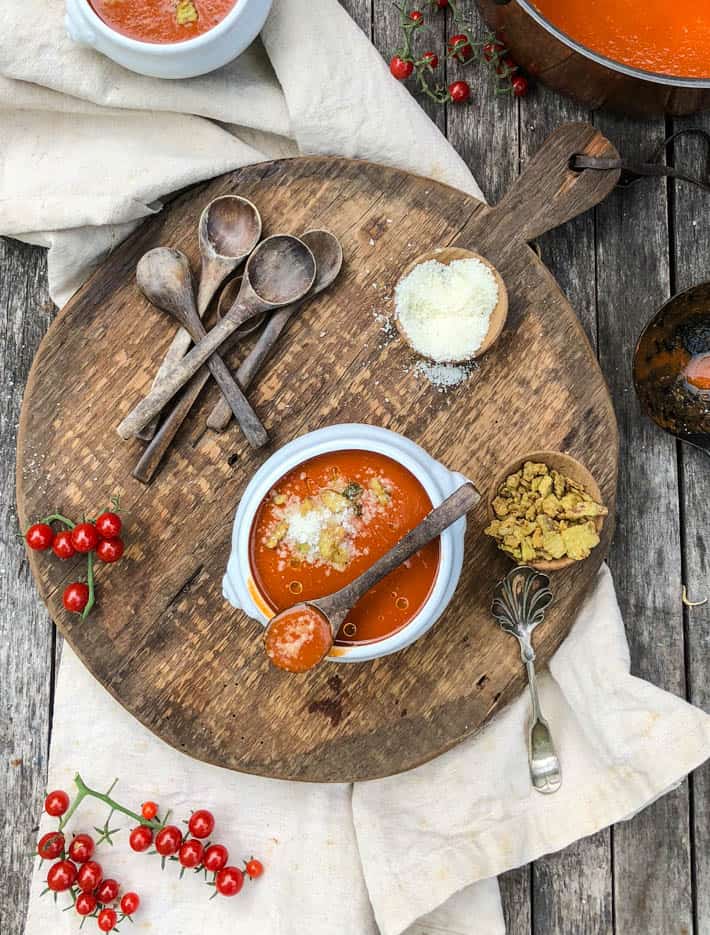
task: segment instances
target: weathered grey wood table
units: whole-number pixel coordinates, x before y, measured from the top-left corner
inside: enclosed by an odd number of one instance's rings
[[[542,256],[571,299],[595,345],[615,402],[622,438],[618,526],[610,558],[628,631],[633,672],[710,710],[710,681],[705,674],[710,643],[710,607],[685,609],[680,596],[685,582],[692,596],[709,593],[710,553],[706,545],[710,475],[704,455],[680,447],[641,418],[630,381],[631,352],[642,325],[668,294],[710,277],[710,197],[685,186],[653,181],[612,195],[600,208],[544,238]],[[13,492],[15,435],[23,389],[32,356],[54,313],[46,292],[44,256],[40,250],[0,240],[0,313],[2,317],[2,413],[0,424],[2,499],[0,582],[0,744],[0,802],[8,805],[0,823],[0,933],[18,935],[23,928],[35,836],[31,826],[41,807],[50,739],[57,638],[34,590],[22,547],[18,544]],[[710,931],[710,766],[705,766],[687,782],[632,820],[501,878],[510,935],[608,935],[708,935]],[[662,119],[644,123],[588,112],[539,88],[519,102],[497,97],[484,71],[468,70],[475,85],[473,106],[436,110],[435,120],[473,170],[487,196],[495,200],[546,136],[563,120],[592,120],[627,156],[647,155],[671,130],[687,125],[710,127],[710,115],[667,124]],[[398,43],[398,14],[389,0],[341,0],[387,57]],[[700,171],[705,161],[695,143],[681,142],[672,156]],[[439,18],[438,46],[445,42],[445,19]]]

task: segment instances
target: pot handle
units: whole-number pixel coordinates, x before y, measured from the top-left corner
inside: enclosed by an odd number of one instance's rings
[[[502,246],[514,239],[530,241],[595,206],[607,196],[619,181],[620,170],[616,168],[600,171],[589,169],[576,170],[572,168],[573,159],[579,155],[619,159],[618,151],[595,127],[585,123],[569,123],[563,125],[546,140],[501,201],[489,211],[474,218],[474,223],[485,224],[488,239],[496,241]],[[465,231],[459,240],[468,239]]]

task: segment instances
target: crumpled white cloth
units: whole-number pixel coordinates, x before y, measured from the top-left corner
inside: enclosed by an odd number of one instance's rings
[[[628,649],[609,571],[602,568],[596,588],[540,683],[542,703],[555,735],[565,774],[561,792],[545,798],[530,790],[526,753],[527,697],[523,695],[481,733],[431,763],[403,775],[354,786],[285,783],[232,773],[194,761],[163,744],[135,721],[92,679],[69,648],[64,649],[55,702],[49,786],[70,789],[77,770],[91,786],[104,787],[119,773],[118,799],[133,807],[150,797],[181,817],[200,806],[211,808],[219,819],[216,837],[229,846],[235,863],[256,853],[267,866],[267,875],[233,900],[206,901],[207,890],[192,875],[178,883],[173,865],[161,874],[156,858],[131,854],[124,841],[100,855],[106,872],[143,896],[136,929],[179,935],[241,929],[261,935],[419,934],[498,935],[504,931],[496,875],[634,814],[710,756],[710,718],[682,700],[629,675]],[[277,0],[260,43],[221,73],[175,84],[136,76],[64,38],[59,0],[25,0],[4,10],[0,44],[0,232],[48,245],[51,293],[60,304],[81,283],[100,256],[116,244],[172,190],[253,161],[296,153],[339,153],[396,165],[481,195],[466,166],[402,87],[390,79],[379,55],[334,0]],[[75,932],[79,921],[40,897],[45,871],[34,873],[27,934]],[[88,829],[104,820],[103,806],[83,805],[73,830]]]

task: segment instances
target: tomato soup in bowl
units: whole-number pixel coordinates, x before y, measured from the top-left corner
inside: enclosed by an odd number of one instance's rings
[[[349,583],[377,560],[466,479],[435,461],[421,448],[398,434],[368,425],[337,425],[308,434],[284,447],[263,465],[245,491],[235,521],[231,554],[223,586],[226,600],[264,624],[279,611],[333,593]],[[458,582],[462,563],[465,520],[460,520],[372,589],[354,607],[342,625],[329,658],[335,661],[352,662],[376,658],[404,648],[429,629],[447,606]]]
[[[207,32],[221,22],[239,0],[89,0],[91,6],[105,24],[123,35],[142,42],[155,43],[173,43],[187,41]]]

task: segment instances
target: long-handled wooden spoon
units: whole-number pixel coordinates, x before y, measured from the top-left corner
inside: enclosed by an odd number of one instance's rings
[[[178,392],[200,367],[241,324],[262,312],[272,310],[297,301],[307,293],[315,280],[316,272],[315,260],[309,248],[297,238],[289,235],[277,235],[265,239],[253,252],[247,263],[239,296],[234,305],[220,323],[213,328],[151,391],[145,398],[119,425],[118,431],[122,438],[130,438],[143,428]]]
[[[165,311],[178,321],[196,343],[206,336],[206,331],[195,306],[193,282],[188,259],[182,252],[166,247],[160,247],[147,252],[138,263],[136,277],[139,287],[152,304]],[[207,361],[207,366],[222,390],[224,397],[252,447],[261,448],[268,440],[268,434],[220,355],[215,353]]]
[[[237,379],[245,390],[253,377],[260,369],[293,316],[298,312],[305,302],[321,293],[334,282],[341,270],[343,261],[342,248],[337,238],[331,233],[325,230],[311,230],[304,233],[301,238],[312,251],[316,260],[317,270],[316,279],[310,291],[301,302],[284,307],[273,313],[266,328],[237,374]],[[208,428],[221,432],[228,426],[232,416],[231,410],[222,397],[215,405],[207,420]],[[248,374],[246,383],[244,377]]]
[[[198,315],[203,318],[216,291],[226,277],[245,261],[261,239],[262,229],[261,216],[253,203],[239,196],[222,196],[211,201],[202,212],[198,228],[198,237],[202,262],[197,307]],[[187,352],[192,342],[189,332],[181,327],[176,333],[156,374],[155,382],[160,381]],[[155,434],[158,421],[156,417],[139,433],[142,439],[149,442]]]
[[[475,506],[481,497],[469,481],[459,488],[438,507],[430,512],[421,523],[408,533],[387,553],[347,586],[326,597],[296,605],[276,615],[268,624],[265,635],[265,645],[267,654],[274,665],[290,672],[304,672],[316,666],[329,652],[339,629],[352,608],[374,585],[431,541]]]

